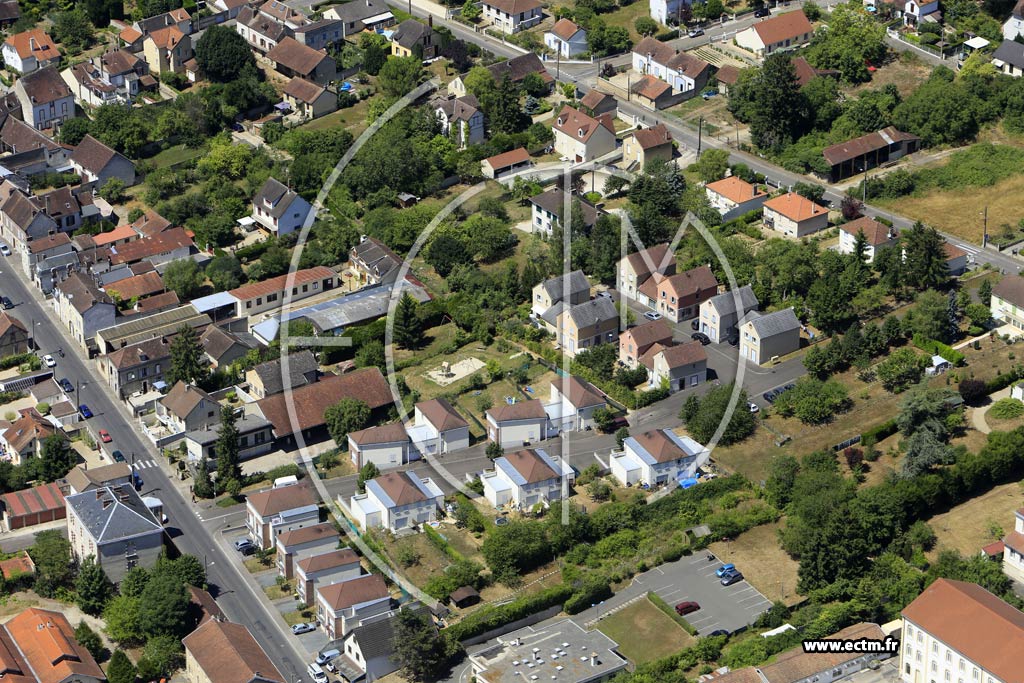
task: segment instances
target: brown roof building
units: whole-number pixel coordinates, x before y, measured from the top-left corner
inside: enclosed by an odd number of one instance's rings
[[[186,653],[186,673],[190,681],[197,683],[286,683],[284,678],[245,626],[212,618],[182,640]]]
[[[315,83],[325,84],[334,79],[337,74],[335,60],[329,56],[324,51],[316,50],[301,43],[289,36],[284,38],[272,49],[267,54],[267,59],[273,63],[275,70],[287,77],[300,77]]]
[[[0,495],[0,505],[3,509],[3,522],[5,530],[13,530],[66,518],[66,511],[63,493],[57,483],[48,483],[31,488]]]
[[[11,649],[0,647],[0,658],[8,670],[5,674],[13,673],[16,679],[19,674],[38,683],[96,683],[105,681],[106,677],[90,653],[76,641],[73,628],[63,613],[30,607],[4,625],[3,646],[12,642],[20,657],[16,657]],[[29,666],[22,668],[21,661]]]
[[[912,134],[900,131],[891,126],[879,131],[824,148],[822,153],[825,160],[831,167],[829,178],[833,183],[873,168],[879,165],[917,151],[920,146],[920,138]]]
[[[520,474],[527,484],[533,484],[560,477],[559,473],[550,467],[546,461],[533,449],[522,449],[503,456],[508,463]]]
[[[363,401],[373,410],[390,405],[393,399],[389,387],[378,367],[360,369],[344,375],[328,375],[316,382],[288,392],[267,396],[256,404],[263,416],[273,424],[275,438],[291,437],[296,430],[303,432],[324,427],[324,410],[345,398],[351,398]],[[296,419],[293,423],[289,413],[289,403],[293,406]]]

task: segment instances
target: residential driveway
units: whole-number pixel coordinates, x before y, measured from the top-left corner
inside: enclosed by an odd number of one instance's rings
[[[771,602],[745,580],[724,588],[714,573],[723,564],[719,561],[707,561],[707,552],[700,552],[695,555],[686,556],[675,562],[662,565],[636,577],[631,585],[603,603],[581,613],[577,619],[582,623],[594,622],[624,606],[628,602],[652,591],[672,607],[680,602],[694,601],[700,604],[701,610],[686,616],[687,621],[703,636],[720,629],[733,632],[746,628],[771,606]],[[741,571],[743,564],[737,563]]]

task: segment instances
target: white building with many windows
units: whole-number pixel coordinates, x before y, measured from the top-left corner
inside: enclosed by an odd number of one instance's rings
[[[1024,680],[1022,657],[1024,650],[1024,614],[988,591],[975,584],[940,578],[902,611],[903,627],[899,667],[900,680],[904,683],[1013,683]]]
[[[990,304],[992,318],[1005,324],[1009,324],[1018,329],[1024,330],[1024,277],[1009,275],[1000,280],[993,288]]]
[[[1003,570],[1006,575],[1018,582],[1024,583],[1024,507],[1015,511],[1015,529],[1004,537]],[[1019,385],[1014,387],[1012,395],[1017,398]]]

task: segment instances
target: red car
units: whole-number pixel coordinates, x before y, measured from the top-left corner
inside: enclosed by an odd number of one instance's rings
[[[700,605],[696,602],[689,601],[680,603],[675,606],[675,611],[680,615],[686,615],[694,612],[700,610]]]
[[[98,433],[100,440],[104,443],[110,443],[112,440],[112,438],[108,431],[104,429],[99,429]]]

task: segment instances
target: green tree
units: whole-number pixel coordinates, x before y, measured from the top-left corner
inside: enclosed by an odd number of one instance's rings
[[[418,304],[408,291],[405,291],[399,301],[395,313],[393,333],[395,342],[402,348],[411,349],[417,348],[422,344],[423,336],[422,323],[418,314]]]
[[[178,382],[195,383],[204,378],[206,374],[202,359],[202,349],[194,329],[187,325],[182,325],[178,330],[170,345],[170,366],[165,374],[165,381],[172,387]]]
[[[698,442],[705,444],[709,442],[725,418],[725,415],[734,385],[730,383],[712,388],[700,401],[696,414],[686,425],[688,430]],[[747,396],[745,391],[741,391],[734,410],[723,432],[719,444],[726,445],[739,442],[751,435],[757,426],[754,417],[747,408]]]
[[[122,649],[116,649],[112,654],[107,667],[107,680],[111,683],[134,683],[136,678],[136,668]]]
[[[119,178],[115,177],[106,181],[99,190],[99,195],[110,204],[118,204],[123,203],[127,195],[125,191],[126,187],[125,182]]]
[[[189,594],[180,578],[171,573],[159,573],[153,575],[143,591],[140,601],[138,619],[141,630],[148,637],[164,635],[181,637],[187,633],[189,628],[188,615],[190,601]]]
[[[371,461],[366,463],[360,468],[357,479],[357,487],[360,493],[365,492],[365,483],[377,477],[381,474],[377,466]]]
[[[203,74],[211,80],[218,82],[229,82],[235,80],[247,65],[255,66],[255,60],[251,49],[242,36],[230,28],[215,24],[204,31],[195,46],[195,58]]]
[[[607,408],[602,407],[595,410],[593,414],[594,423],[599,430],[606,433],[612,431],[615,423],[615,416],[613,412]]]
[[[504,455],[504,450],[500,443],[493,441],[489,441],[486,446],[485,451],[485,455],[492,461]]]
[[[780,151],[802,135],[806,129],[809,116],[806,100],[801,93],[795,70],[789,54],[777,52],[766,58],[762,67],[738,82],[734,93],[730,95],[729,109],[741,120],[750,123],[752,141],[760,148]]]
[[[773,458],[769,464],[768,477],[766,481],[765,491],[768,500],[775,508],[784,509],[791,499],[793,490],[800,470],[800,465],[794,456],[786,455],[781,455]]]
[[[73,577],[70,542],[55,530],[46,530],[36,534],[35,543],[28,551],[31,558],[36,566],[36,580],[34,585],[35,591],[44,597],[53,597],[60,588],[69,586]]]
[[[88,133],[89,135],[91,128],[91,122],[88,118],[82,117],[76,117],[67,120],[61,124],[58,135],[59,141],[64,144],[73,146],[77,146]]]
[[[404,57],[392,57],[388,58],[381,68],[378,74],[378,84],[384,93],[393,97],[400,97],[412,91],[418,84],[423,71],[421,59],[414,56]]]
[[[807,54],[808,61],[818,68],[839,70],[845,81],[855,83],[870,81],[869,63],[879,64],[886,54],[885,28],[861,7],[849,5],[837,5],[829,15],[827,31],[819,30],[815,35]]]
[[[113,640],[124,645],[133,645],[144,641],[144,635],[140,623],[140,612],[142,597],[136,598],[125,595],[121,595],[110,600],[103,612],[103,618],[106,625],[106,632]]]
[[[161,635],[149,639],[144,647],[138,666],[138,674],[141,679],[150,681],[158,679],[182,667],[185,659],[181,640],[173,636]]]
[[[987,326],[991,321],[991,311],[990,306],[980,303],[972,303],[965,306],[964,313],[974,326],[981,327]]]
[[[364,401],[350,398],[344,398],[337,403],[328,407],[323,414],[329,433],[339,448],[347,448],[347,435],[351,432],[364,428],[368,423],[371,413],[369,406]]]
[[[41,478],[47,482],[53,482],[64,477],[74,468],[77,457],[62,434],[56,433],[44,438],[41,454]]]
[[[920,293],[915,300],[915,304],[905,317],[903,323],[913,334],[921,334],[927,338],[942,341],[946,338],[948,303],[947,297],[939,292],[932,290],[928,290]]]
[[[634,27],[637,33],[642,36],[652,36],[658,32],[658,24],[651,17],[641,16],[634,21]]]
[[[377,367],[384,371],[386,370],[386,362],[384,346],[382,342],[378,340],[371,340],[361,345],[357,350],[354,357],[354,362],[357,368],[373,367]]]
[[[910,349],[903,348],[895,350],[883,361],[876,367],[876,375],[888,391],[895,393],[899,393],[921,380],[927,360]]]
[[[979,299],[982,304],[987,307],[990,306],[993,286],[990,280],[986,279],[979,285],[978,294]]]
[[[462,17],[471,22],[476,22],[480,17],[482,13],[482,9],[472,0],[466,0],[461,9],[461,13]]]
[[[905,251],[903,273],[905,282],[911,287],[920,290],[938,287],[946,282],[949,277],[946,261],[944,238],[933,228],[918,222],[909,230],[904,232],[902,236]]]
[[[497,580],[506,584],[516,582],[520,574],[528,572],[551,559],[551,550],[542,527],[529,521],[511,521],[510,523],[492,530],[486,537],[481,549],[484,557]]]
[[[711,148],[703,151],[699,159],[694,165],[694,170],[703,182],[710,183],[724,178],[728,169],[729,155],[728,150]]]
[[[75,587],[77,595],[77,603],[84,612],[91,615],[96,615],[100,614],[113,593],[113,587],[100,566],[95,561],[95,557],[91,555],[81,562],[75,582]]]
[[[216,291],[227,291],[238,287],[243,281],[245,277],[241,264],[235,256],[228,254],[222,254],[214,257],[206,267],[206,276],[213,285]]]
[[[94,36],[94,29],[85,10],[80,7],[75,7],[67,10],[54,13],[51,17],[53,22],[51,29],[53,36],[66,49],[77,53],[91,44]]]
[[[224,405],[221,410],[220,428],[217,439],[214,445],[214,450],[217,462],[217,482],[225,482],[232,479],[240,480],[242,475],[239,453],[239,432],[237,426],[237,421],[234,409],[229,405]]]
[[[193,485],[193,492],[198,498],[208,499],[215,496],[215,492],[209,469],[209,462],[207,458],[203,457],[198,464],[196,476]]]
[[[530,117],[525,114],[520,104],[520,94],[518,86],[506,74],[500,83],[495,84],[493,95],[488,97],[487,104],[481,99],[481,106],[488,117],[492,132],[514,134],[525,130],[530,124]]]
[[[174,291],[183,302],[196,298],[203,285],[204,279],[203,273],[196,262],[190,258],[173,261],[166,269],[163,274],[163,280],[168,289]]]
[[[446,231],[442,231],[433,238],[426,250],[425,259],[441,277],[447,277],[456,266],[471,263],[473,259],[463,239]]]
[[[141,565],[137,565],[127,571],[119,584],[119,591],[121,595],[133,597],[140,597],[150,577],[149,570]]]
[[[360,49],[363,55],[363,69],[369,74],[373,76],[377,76],[388,59],[389,50],[387,42],[384,37],[374,33],[363,33],[360,39]]]
[[[422,612],[406,608],[399,612],[395,628],[392,646],[395,656],[395,660],[400,666],[406,680],[423,681],[436,680],[441,673],[448,658],[446,647],[447,639],[438,637],[436,628],[430,619]]]
[[[85,0],[84,7],[90,21],[96,28],[104,28],[108,26],[111,19],[124,19],[124,9],[123,0]]]
[[[903,444],[905,454],[901,465],[900,476],[904,478],[913,478],[928,471],[934,466],[944,464],[950,464],[954,461],[955,453],[949,445],[942,442],[930,431],[923,430],[914,433]]]
[[[89,652],[92,657],[97,660],[102,660],[107,652],[102,639],[99,634],[92,630],[83,619],[76,627],[74,632],[76,641]]]

